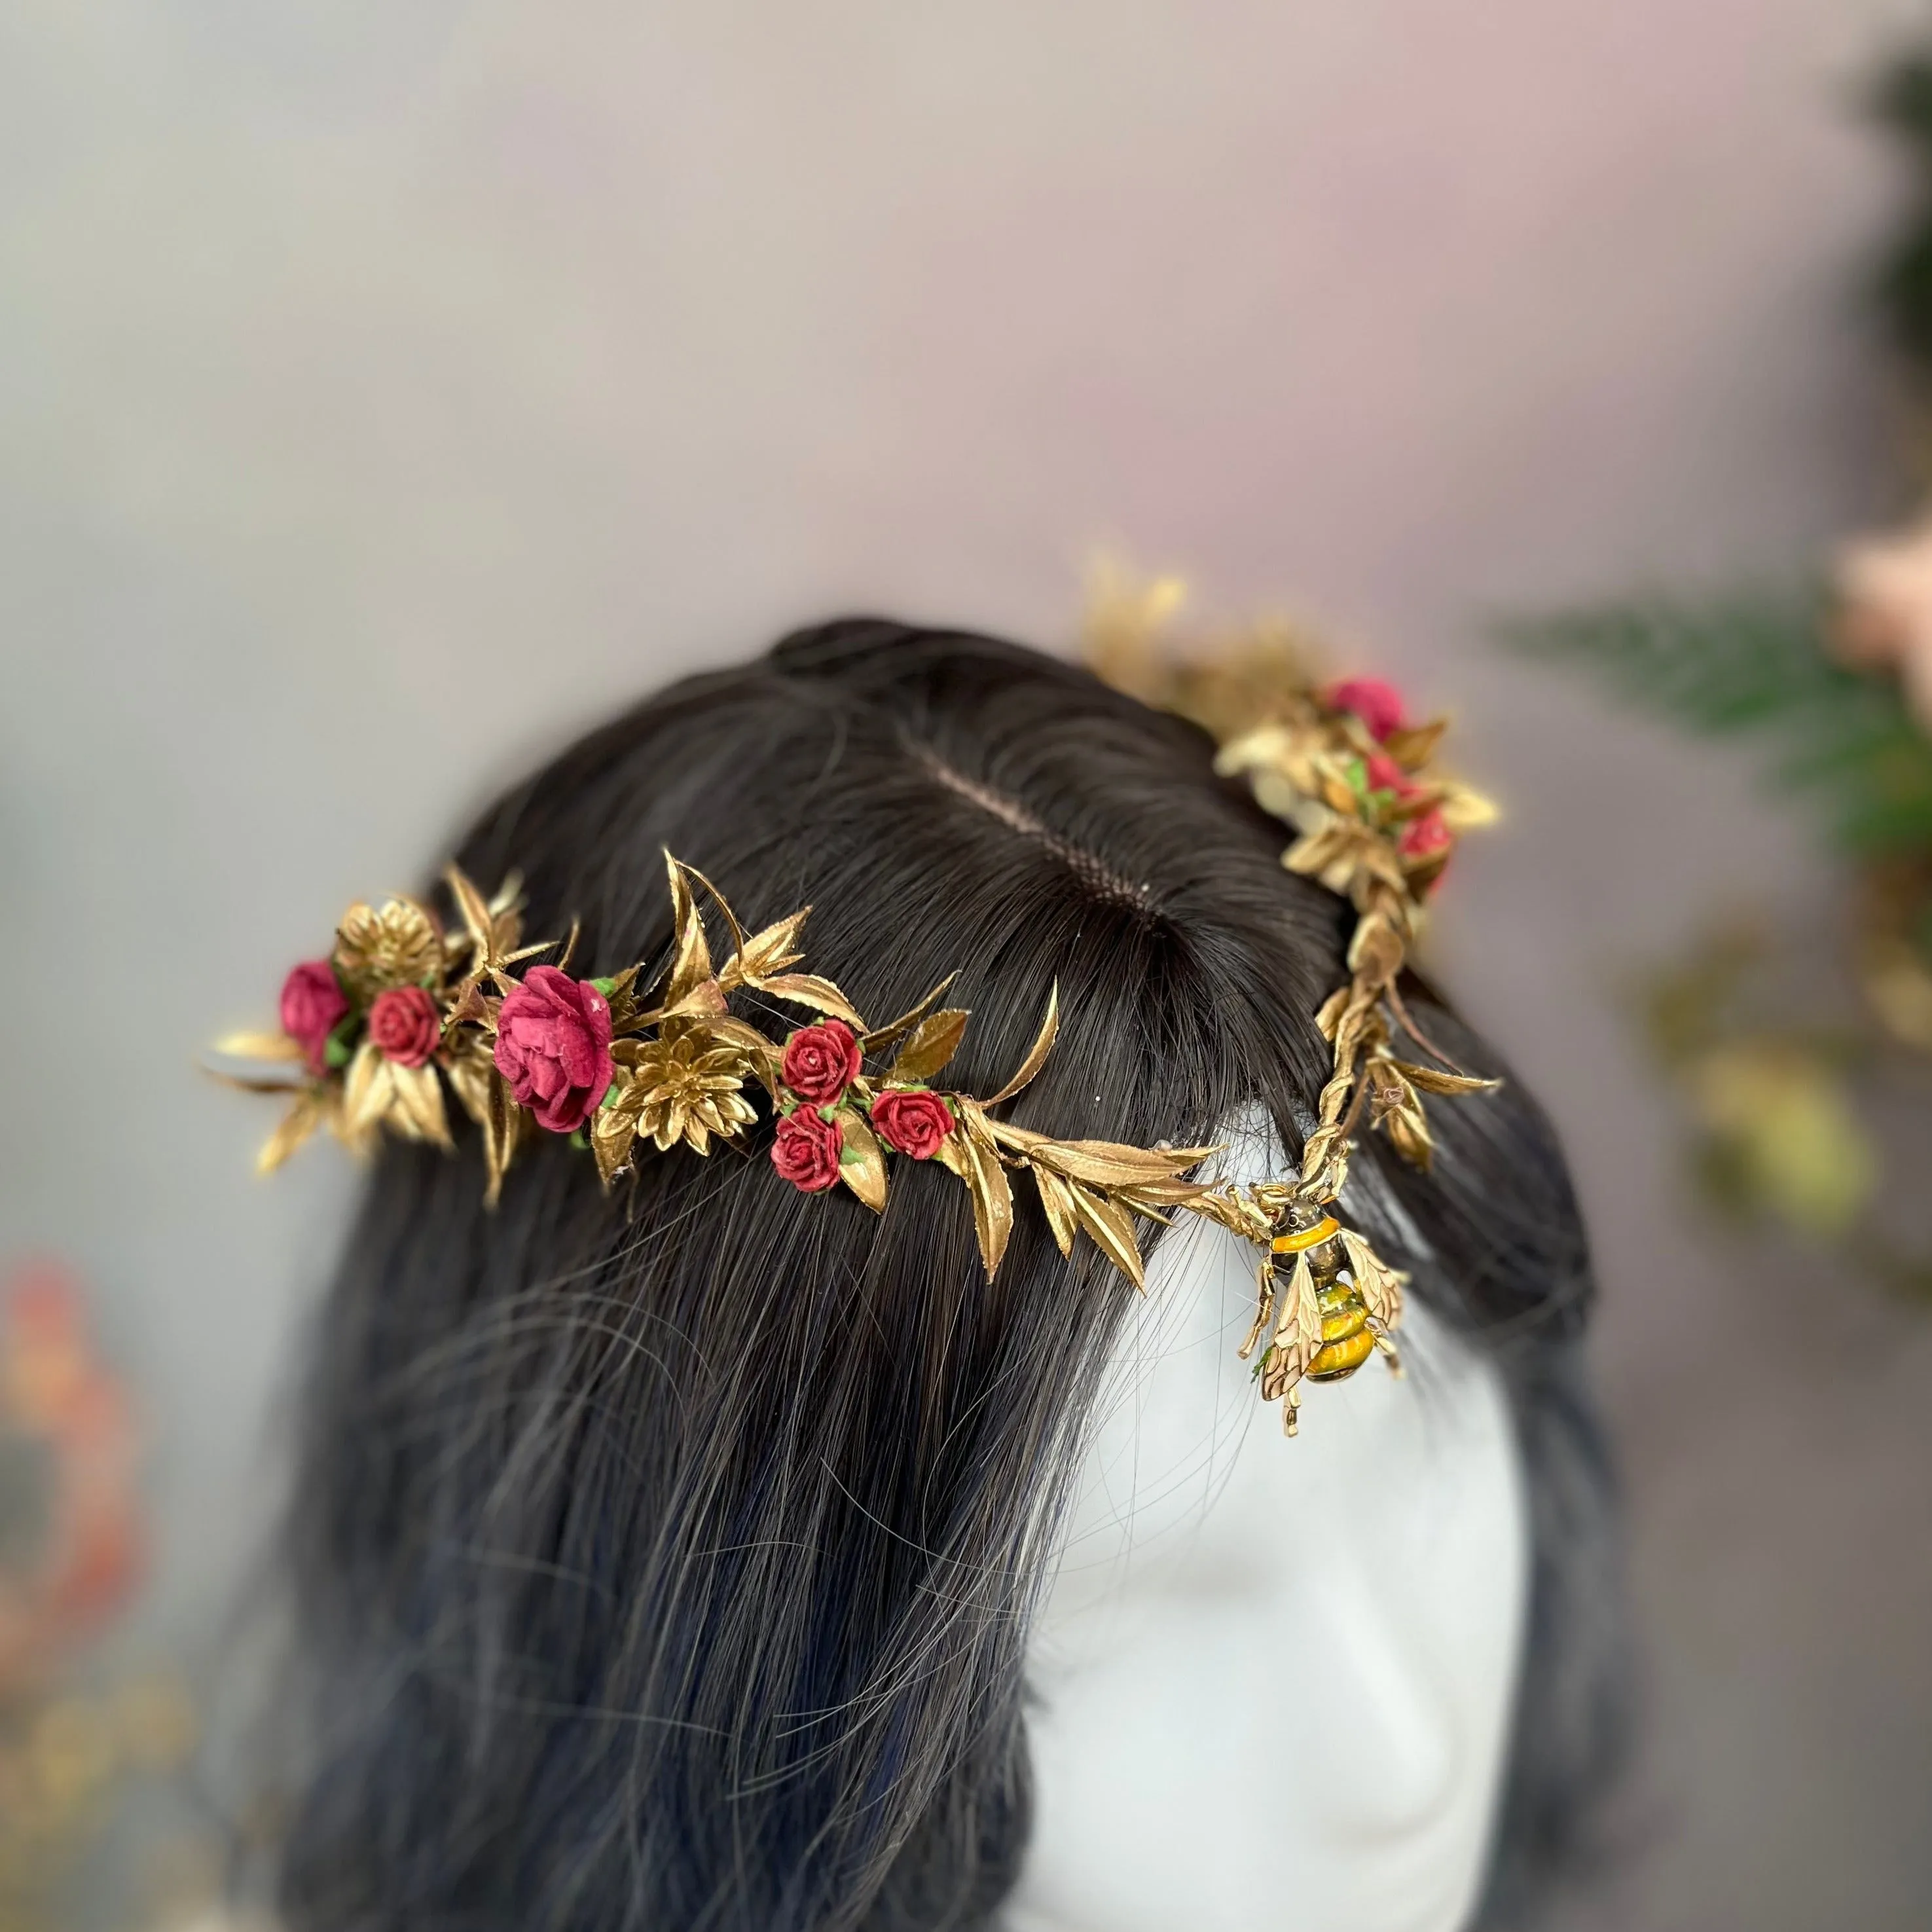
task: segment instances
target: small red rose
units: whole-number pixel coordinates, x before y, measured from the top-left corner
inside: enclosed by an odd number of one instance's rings
[[[613,1078],[610,1014],[608,1002],[593,985],[572,979],[557,968],[541,964],[530,969],[522,983],[504,998],[499,1012],[494,1061],[518,1105],[531,1109],[541,1126],[560,1134],[575,1132],[598,1107]]]
[[[802,1100],[814,1106],[836,1103],[862,1070],[862,1057],[858,1040],[850,1028],[842,1022],[830,1019],[792,1034],[787,1042],[782,1061],[781,1082]]]
[[[1366,780],[1370,790],[1384,789],[1393,791],[1399,796],[1406,796],[1418,788],[1402,767],[1384,752],[1376,752],[1366,760]]]
[[[328,961],[318,960],[300,963],[289,973],[280,993],[280,1016],[283,1032],[298,1043],[312,1071],[321,1071],[328,1036],[349,1010],[347,1002]]]
[[[1454,836],[1438,808],[1432,808],[1406,825],[1397,844],[1402,855],[1413,859],[1426,859],[1448,850],[1454,845]]]
[[[879,1095],[871,1108],[871,1118],[882,1138],[895,1150],[918,1160],[931,1159],[954,1130],[955,1118],[944,1099],[928,1090],[890,1090]]]
[[[374,1000],[368,1017],[368,1037],[387,1060],[406,1067],[419,1067],[427,1062],[440,1041],[441,1024],[435,1001],[422,986],[408,986],[386,990]]]
[[[1327,694],[1327,702],[1335,710],[1351,712],[1360,718],[1376,740],[1384,741],[1402,724],[1404,708],[1400,693],[1387,681],[1372,678],[1354,678],[1336,684]]]
[[[812,1109],[802,1107],[778,1120],[770,1157],[780,1174],[802,1191],[815,1192],[829,1189],[838,1181],[844,1137],[842,1128],[836,1120],[828,1121]]]

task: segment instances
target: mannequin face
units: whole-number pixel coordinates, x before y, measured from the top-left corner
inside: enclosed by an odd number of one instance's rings
[[[1528,1534],[1517,1457],[1499,1376],[1442,1324],[1412,1304],[1400,1338],[1408,1374],[1397,1381],[1375,1359],[1345,1383],[1306,1388],[1298,1438],[1286,1442],[1234,1353],[1252,1313],[1252,1251],[1205,1223],[1167,1238],[1120,1342],[1057,1576],[1036,1624],[1029,1663],[1036,1834],[1010,1918],[1015,1932],[1239,1932],[1282,1924],[1300,1932],[1459,1932],[1477,1902],[1503,1768],[1527,1588]],[[1251,1142],[1236,1171],[1263,1172]]]

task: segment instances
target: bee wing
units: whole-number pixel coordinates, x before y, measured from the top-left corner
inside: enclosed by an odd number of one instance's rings
[[[1278,1366],[1286,1373],[1290,1387],[1307,1373],[1322,1344],[1321,1312],[1312,1270],[1306,1252],[1298,1256],[1286,1296],[1281,1305],[1273,1342]]]
[[[1352,1276],[1369,1316],[1386,1330],[1393,1330],[1400,1323],[1402,1306],[1402,1288],[1406,1277],[1382,1262],[1365,1239],[1352,1231],[1343,1229],[1340,1236]]]

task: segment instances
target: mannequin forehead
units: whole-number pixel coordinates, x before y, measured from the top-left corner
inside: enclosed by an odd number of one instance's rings
[[[1287,1442],[1234,1352],[1252,1315],[1252,1251],[1223,1230],[1201,1223],[1166,1237],[1121,1334],[1065,1531],[1063,1561],[1036,1624],[1030,1658],[1037,1822],[1014,1926],[1236,1932],[1280,1918],[1312,1932],[1456,1932],[1478,1888],[1502,1768],[1526,1590],[1528,1538],[1508,1403],[1494,1367],[1426,1310],[1412,1308],[1401,1336],[1409,1372],[1399,1381],[1372,1360],[1348,1381],[1306,1390],[1298,1437]],[[1229,1164],[1266,1172],[1272,1150],[1236,1142]]]
[[[1226,1581],[1246,1579],[1285,1588],[1298,1574],[1330,1568],[1338,1556],[1389,1572],[1396,1586],[1414,1575],[1415,1561],[1443,1554],[1469,1503],[1472,1474],[1516,1480],[1513,1453],[1497,1459],[1496,1435],[1507,1418],[1495,1370],[1428,1310],[1412,1302],[1400,1335],[1406,1371],[1399,1379],[1374,1358],[1347,1382],[1304,1388],[1298,1436],[1283,1440],[1275,1408],[1258,1401],[1251,1369],[1235,1352],[1251,1321],[1255,1288],[1252,1250],[1211,1223],[1177,1227],[1150,1268],[1148,1294],[1132,1311],[1115,1350],[1069,1521],[1052,1607],[1056,1616],[1117,1596],[1129,1573],[1144,1580],[1168,1564]]]

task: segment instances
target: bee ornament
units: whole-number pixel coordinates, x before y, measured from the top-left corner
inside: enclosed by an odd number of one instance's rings
[[[1385,1356],[1392,1372],[1400,1375],[1402,1364],[1390,1333],[1400,1321],[1405,1275],[1386,1266],[1362,1237],[1345,1228],[1322,1206],[1292,1202],[1283,1210],[1282,1230],[1274,1236],[1258,1270],[1256,1317],[1239,1354],[1246,1360],[1267,1337],[1256,1370],[1264,1400],[1282,1402],[1285,1432],[1297,1434],[1300,1382],[1344,1381],[1377,1352]]]

